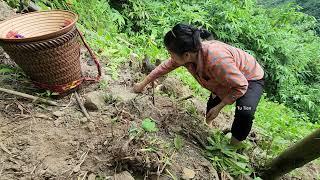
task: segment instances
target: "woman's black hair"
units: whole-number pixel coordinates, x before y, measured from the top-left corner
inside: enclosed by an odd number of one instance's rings
[[[204,29],[199,29],[194,27],[190,25],[182,24],[177,24],[169,32],[168,31],[164,37],[164,43],[167,49],[179,55],[181,55],[186,52],[196,52],[200,50],[201,48],[201,39],[207,39],[213,35],[208,31]]]

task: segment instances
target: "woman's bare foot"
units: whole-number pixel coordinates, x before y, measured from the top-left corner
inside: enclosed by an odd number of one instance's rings
[[[238,140],[234,137],[232,136],[230,141],[230,145],[234,146],[238,146],[241,145],[242,142]]]

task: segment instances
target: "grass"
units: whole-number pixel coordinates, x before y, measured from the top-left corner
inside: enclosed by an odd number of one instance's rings
[[[256,113],[255,124],[260,134],[267,140],[265,144],[258,144],[262,147],[271,147],[270,156],[274,156],[278,154],[289,146],[306,136],[315,130],[315,129],[320,128],[320,124],[314,123],[309,122],[307,116],[298,116],[297,113],[283,105],[276,102],[272,102],[265,98],[262,98]],[[267,150],[266,148],[263,149]]]

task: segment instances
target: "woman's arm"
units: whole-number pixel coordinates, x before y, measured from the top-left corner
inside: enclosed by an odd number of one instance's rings
[[[180,66],[171,59],[168,60],[162,63],[158,66],[149,74],[140,82],[136,83],[133,88],[134,92],[138,93],[143,91],[143,90],[149,83],[166,74],[179,67]]]

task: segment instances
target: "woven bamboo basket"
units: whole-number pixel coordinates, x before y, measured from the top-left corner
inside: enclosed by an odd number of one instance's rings
[[[81,77],[80,54],[79,32],[77,30],[75,25],[78,18],[77,14],[67,11],[56,10],[52,11],[47,11],[31,13],[23,15],[4,21],[0,23],[0,44],[10,57],[14,60],[31,79],[33,82],[41,88],[48,89],[54,91],[62,91],[74,88],[75,82],[80,81]],[[8,37],[9,33],[14,34],[14,37]]]

